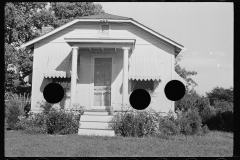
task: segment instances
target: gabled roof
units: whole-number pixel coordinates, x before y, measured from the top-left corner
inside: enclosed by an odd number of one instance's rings
[[[129,23],[130,23],[142,29],[148,33],[176,47],[178,49],[175,51],[180,52],[184,52],[186,51],[186,47],[185,49],[184,46],[168,38],[149,28],[136,21],[131,18],[114,15],[106,13],[103,14],[95,15],[81,17],[77,19],[75,19],[43,35],[27,42],[20,47],[23,48],[31,45],[43,39],[72,25],[78,22],[84,22],[82,21],[89,22],[104,22],[102,21],[109,22]]]
[[[120,16],[110,14],[106,13],[103,14],[93,15],[81,17],[77,19],[103,19],[104,18],[109,19],[124,20],[130,20],[131,18]]]

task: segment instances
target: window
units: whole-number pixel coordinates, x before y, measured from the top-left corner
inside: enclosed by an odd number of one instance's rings
[[[142,89],[149,90],[153,91],[154,89],[154,81],[152,80],[146,80],[148,81],[142,80],[144,81],[138,80],[132,80],[132,91],[136,90],[137,89]]]
[[[101,36],[109,36],[109,29],[110,29],[109,25],[105,24],[103,25],[101,25],[101,34],[100,32]]]

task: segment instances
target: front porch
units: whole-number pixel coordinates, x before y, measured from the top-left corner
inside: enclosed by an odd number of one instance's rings
[[[60,83],[64,83],[69,93],[67,93],[63,100],[59,102],[62,108],[70,108],[74,103],[78,103],[86,108],[87,110],[96,109],[108,110],[109,106],[114,106],[116,103],[129,104],[129,93],[128,60],[134,49],[135,40],[113,39],[88,39],[64,38],[71,48],[71,52],[69,54],[55,53],[49,54],[49,59],[48,66],[44,74],[44,78],[50,78],[52,82]],[[120,91],[118,88],[120,84]],[[121,95],[121,98],[118,96]]]

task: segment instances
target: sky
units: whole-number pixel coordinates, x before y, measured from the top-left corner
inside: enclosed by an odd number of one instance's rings
[[[180,44],[184,46],[188,51],[182,56],[181,62],[180,60],[179,65],[189,71],[195,71],[199,73],[191,78],[199,85],[194,88],[200,94],[204,96],[206,92],[210,92],[215,87],[219,87],[228,88],[233,85],[233,3],[229,2],[172,2],[174,3],[166,2],[95,2],[101,4],[105,12],[110,14],[122,16],[131,18]]]

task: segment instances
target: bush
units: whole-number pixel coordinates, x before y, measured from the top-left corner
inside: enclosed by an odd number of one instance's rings
[[[48,113],[51,109],[53,105],[53,104],[47,102],[43,102],[39,105],[41,106],[39,107],[43,109],[43,113],[45,114],[49,114]]]
[[[164,117],[160,120],[159,125],[159,130],[162,134],[167,135],[175,135],[180,133],[180,130],[178,124],[174,121],[172,120],[168,117]]]
[[[210,118],[216,115],[216,110],[213,108],[215,107],[209,106],[205,107],[200,113],[200,115],[202,119],[202,124],[205,125],[209,119],[212,119]]]
[[[207,125],[204,125],[202,128],[202,133],[205,134],[209,133],[210,132],[209,129]]]
[[[31,114],[27,117],[29,118],[20,118],[20,121],[17,122],[14,128],[14,129],[19,130],[24,130],[30,133],[47,133],[46,120],[46,116],[48,116],[42,113],[34,113],[36,114]]]
[[[206,123],[208,126],[210,130],[216,130],[220,131],[233,132],[233,112],[231,111],[227,111],[223,112],[219,111],[215,114],[217,115],[212,116]]]
[[[15,129],[18,130],[24,130],[28,132],[35,133],[39,133],[58,134],[62,134],[60,135],[68,134],[77,133],[79,126],[79,122],[81,114],[79,114],[84,112],[82,110],[78,112],[76,112],[61,110],[57,110],[53,108],[51,108],[48,112],[36,113],[30,113],[28,118],[20,118],[20,121],[15,125]]]
[[[18,117],[23,115],[24,113],[24,112],[20,106],[16,101],[10,101],[7,103],[5,103],[5,110],[6,125],[9,127],[7,128],[14,129],[14,125],[19,121]]]
[[[212,130],[216,130],[229,132],[233,132],[233,106],[232,102],[222,101],[215,101],[213,107],[215,111],[215,115],[214,113],[205,123],[211,131]]]
[[[66,112],[63,110],[61,110],[51,109],[48,113],[46,121],[47,128],[48,134],[68,134],[77,133],[79,126],[79,120],[76,120],[74,114],[71,112]]]
[[[129,111],[127,112],[120,112],[115,115],[109,124],[109,127],[114,130],[116,134],[126,137],[130,137],[129,136],[133,137],[137,137],[150,136],[155,134],[158,129],[158,113],[155,112],[151,113],[148,111]]]
[[[185,136],[189,135],[193,135],[199,132],[200,132],[201,127],[202,123],[202,121],[197,109],[189,109],[189,110],[185,112],[181,112],[178,114],[178,118],[177,121],[180,126],[180,133],[184,134]]]

